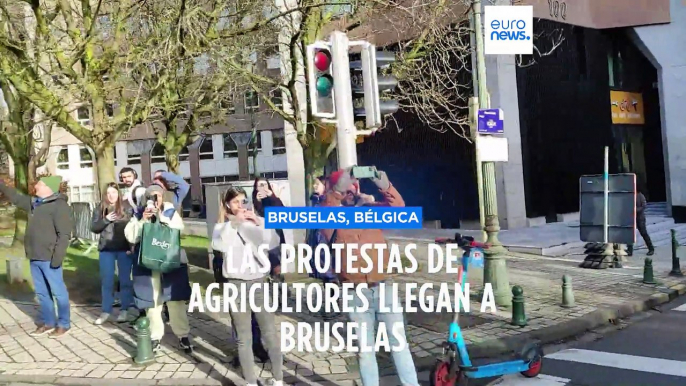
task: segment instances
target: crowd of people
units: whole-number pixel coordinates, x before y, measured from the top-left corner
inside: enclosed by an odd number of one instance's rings
[[[187,255],[181,248],[180,265],[164,272],[151,269],[141,262],[146,247],[141,245],[145,224],[162,224],[171,229],[182,230],[184,226],[180,206],[190,187],[181,177],[165,171],[155,171],[153,182],[146,186],[139,180],[136,171],[127,167],[120,170],[119,179],[128,190],[124,195],[116,182],[108,184],[102,195],[102,201],[93,212],[91,231],[99,235],[99,262],[102,298],[101,313],[93,322],[98,325],[109,322],[132,323],[144,315],[149,319],[153,351],[157,352],[165,332],[165,313],[174,336],[178,338],[180,350],[193,353],[187,304],[191,294]],[[256,178],[250,201],[243,187],[230,186],[221,197],[221,204],[211,243],[214,253],[213,268],[217,282],[245,283],[247,290],[266,281],[283,281],[280,269],[280,245],[286,242],[283,230],[265,229],[264,208],[283,205],[266,178]],[[0,190],[18,207],[31,213],[25,243],[35,289],[41,311],[34,336],[47,334],[54,339],[69,333],[69,295],[63,279],[62,267],[72,230],[72,222],[67,198],[59,192],[60,177],[42,177],[36,185],[36,198],[32,199],[0,183]],[[238,351],[238,364],[248,385],[257,385],[257,375],[254,371],[255,359],[271,362],[272,385],[279,386],[283,381],[283,359],[274,314],[263,310],[259,312],[231,310],[230,315]],[[403,199],[383,172],[371,181],[378,187],[382,201],[362,193],[349,168],[313,179],[311,202],[313,206],[352,206],[371,205],[404,206]],[[389,283],[389,277],[381,274],[348,274],[344,271],[338,274],[318,274],[322,280],[368,285],[363,294],[372,302],[367,312],[348,314],[349,320],[366,326],[367,341],[374,341],[376,321],[388,324],[404,323],[402,313],[379,311],[380,298],[379,283]],[[311,232],[307,240],[313,247],[320,243],[378,243],[386,241],[381,230],[322,229]],[[404,385],[418,386],[417,376],[409,347],[392,355],[401,381]],[[260,263],[257,254],[260,245],[269,245],[269,271],[237,273],[246,250]],[[379,375],[375,352],[361,352],[359,356],[361,377],[364,386],[379,385]],[[388,265],[388,250],[373,257],[376,265]],[[115,291],[119,293],[120,307],[118,315],[114,318]],[[265,294],[260,290],[255,292],[255,305],[264,302]],[[398,342],[391,336],[391,346],[397,346]],[[355,292],[353,302],[362,303]]]

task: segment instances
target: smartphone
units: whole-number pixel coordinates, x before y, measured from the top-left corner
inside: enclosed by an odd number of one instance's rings
[[[377,178],[378,174],[376,168],[373,166],[355,166],[352,170],[352,174],[356,179],[373,178]]]

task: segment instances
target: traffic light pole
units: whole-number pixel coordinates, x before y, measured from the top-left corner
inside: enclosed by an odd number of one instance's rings
[[[345,33],[338,31],[334,31],[331,35],[333,71],[334,83],[334,99],[336,114],[336,130],[337,142],[338,164],[339,169],[357,165],[356,134],[356,129],[354,123],[354,110],[351,96],[352,90],[350,77],[349,54],[349,40]]]
[[[511,306],[511,293],[506,264],[506,250],[498,240],[499,226],[496,189],[495,162],[483,162],[482,167],[484,198],[485,228],[487,236],[487,241],[491,246],[485,250],[484,283],[490,283],[493,289],[496,305],[503,307]],[[476,57],[477,77],[479,85],[478,90],[478,102],[481,109],[489,108],[489,101],[487,89],[484,49],[484,40],[482,24],[482,5],[481,0],[472,0],[476,47]]]

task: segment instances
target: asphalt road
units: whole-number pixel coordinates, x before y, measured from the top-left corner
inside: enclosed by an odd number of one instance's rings
[[[660,307],[661,312],[651,312],[651,316],[631,324],[626,328],[609,333],[599,340],[593,342],[583,343],[551,353],[546,353],[542,368],[542,373],[538,378],[527,379],[518,374],[505,376],[490,383],[491,386],[655,386],[686,386],[686,318],[686,297],[682,297]]]

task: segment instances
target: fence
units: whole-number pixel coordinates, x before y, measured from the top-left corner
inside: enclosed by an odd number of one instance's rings
[[[97,199],[96,189],[95,185],[83,185],[81,186],[69,186],[67,191],[67,195],[70,203],[96,203]]]
[[[93,248],[97,247],[99,239],[99,235],[95,234],[90,230],[92,221],[92,217],[95,204],[87,202],[71,202],[71,211],[74,228],[72,236],[72,240],[78,243],[89,244],[88,249],[84,252],[84,256],[90,253]]]

